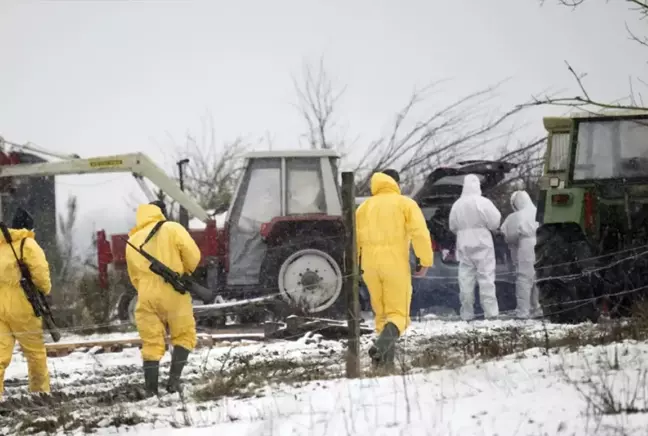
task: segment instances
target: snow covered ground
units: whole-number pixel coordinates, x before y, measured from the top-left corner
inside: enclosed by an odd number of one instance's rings
[[[257,436],[328,435],[416,436],[421,435],[568,435],[645,434],[648,427],[648,391],[646,385],[648,343],[627,341],[597,346],[577,344],[601,338],[600,326],[544,326],[538,322],[519,323],[508,321],[466,323],[440,320],[416,322],[400,343],[399,374],[387,376],[373,374],[365,357],[371,338],[362,338],[364,378],[350,381],[340,377],[344,371],[345,343],[324,340],[315,333],[291,342],[223,344],[215,348],[196,350],[186,369],[187,385],[183,400],[177,395],[164,395],[158,399],[143,399],[135,387],[142,381],[139,349],[127,349],[119,353],[97,354],[76,352],[66,357],[49,359],[53,391],[52,399],[26,400],[26,362],[18,351],[6,375],[6,400],[0,404],[0,434],[81,434],[91,431],[99,435],[253,435]],[[169,354],[163,359],[162,382],[167,377]]]

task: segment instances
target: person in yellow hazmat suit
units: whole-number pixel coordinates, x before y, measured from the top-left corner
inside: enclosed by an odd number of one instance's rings
[[[165,333],[168,328],[173,349],[168,381],[166,388],[169,393],[177,392],[180,388],[180,377],[189,355],[196,345],[196,325],[193,312],[192,299],[189,293],[181,294],[159,276],[149,269],[151,263],[129,245],[126,249],[127,268],[130,279],[138,294],[138,299],[135,311],[136,326],[142,341],[142,352],[145,389],[148,396],[158,395],[159,363],[165,352]],[[129,233],[129,242],[135,246],[142,249],[177,273],[193,273],[199,263],[201,255],[199,248],[186,229],[178,223],[166,220],[166,210],[163,202],[156,201],[149,204],[139,205],[136,214],[136,225]]]
[[[47,360],[47,355],[43,335],[42,319],[36,316],[20,284],[21,275],[17,263],[16,256],[23,259],[30,272],[35,286],[47,296],[51,290],[51,281],[49,265],[44,252],[34,238],[34,221],[30,214],[19,207],[9,228],[13,249],[1,235],[0,238],[0,397],[4,391],[4,372],[11,362],[16,339],[20,345],[28,363],[29,391],[33,393],[50,393],[50,381]]]
[[[391,368],[394,363],[396,341],[405,331],[410,324],[410,309],[412,293],[411,272],[409,258],[411,243],[422,268],[414,274],[423,277],[428,268],[433,265],[433,254],[430,233],[421,210],[415,201],[401,194],[399,184],[400,178],[398,172],[391,168],[372,175],[370,184],[372,196],[362,203],[356,211],[356,227],[357,247],[362,277],[369,291],[371,305],[375,315],[376,332],[378,337],[374,345],[369,351],[374,366]]]

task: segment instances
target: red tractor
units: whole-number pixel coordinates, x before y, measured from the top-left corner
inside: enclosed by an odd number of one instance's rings
[[[10,177],[66,175],[111,172],[128,172],[133,174],[148,195],[152,196],[143,179],[147,178],[195,218],[205,223],[204,230],[189,230],[202,251],[202,260],[195,274],[196,281],[213,291],[212,301],[195,302],[197,311],[209,316],[210,303],[237,300],[241,309],[249,299],[279,301],[283,309],[316,315],[332,317],[341,313],[342,261],[344,246],[344,229],[338,180],[338,154],[329,150],[288,151],[254,152],[245,156],[244,168],[223,226],[218,229],[214,219],[190,197],[152,161],[143,154],[130,154],[87,159],[76,158],[36,164],[19,163],[0,167],[0,179]],[[99,278],[102,287],[109,288],[109,267],[118,272],[125,287],[118,303],[118,315],[123,320],[132,320],[137,295],[126,276],[125,249],[125,235],[106,236],[105,231],[98,231],[97,238]],[[260,322],[266,313],[256,309],[244,312],[242,321]]]

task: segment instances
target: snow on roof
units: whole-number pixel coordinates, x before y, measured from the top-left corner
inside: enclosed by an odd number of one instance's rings
[[[290,150],[260,151],[254,151],[246,153],[244,157],[247,158],[260,158],[301,157],[340,157],[338,153],[334,150],[326,149],[309,150],[291,149]]]
[[[189,229],[194,230],[198,230],[205,229],[206,224],[197,218],[192,218],[189,222]],[[224,226],[226,221],[227,216],[227,212],[225,212],[220,214],[214,215],[213,218],[215,220],[217,228],[220,228]],[[208,214],[211,216],[214,211],[207,210]]]

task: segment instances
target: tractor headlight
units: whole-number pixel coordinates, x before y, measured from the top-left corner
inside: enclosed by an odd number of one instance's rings
[[[560,180],[559,178],[555,177],[551,177],[549,181],[550,187],[554,187],[554,188],[559,186]]]

